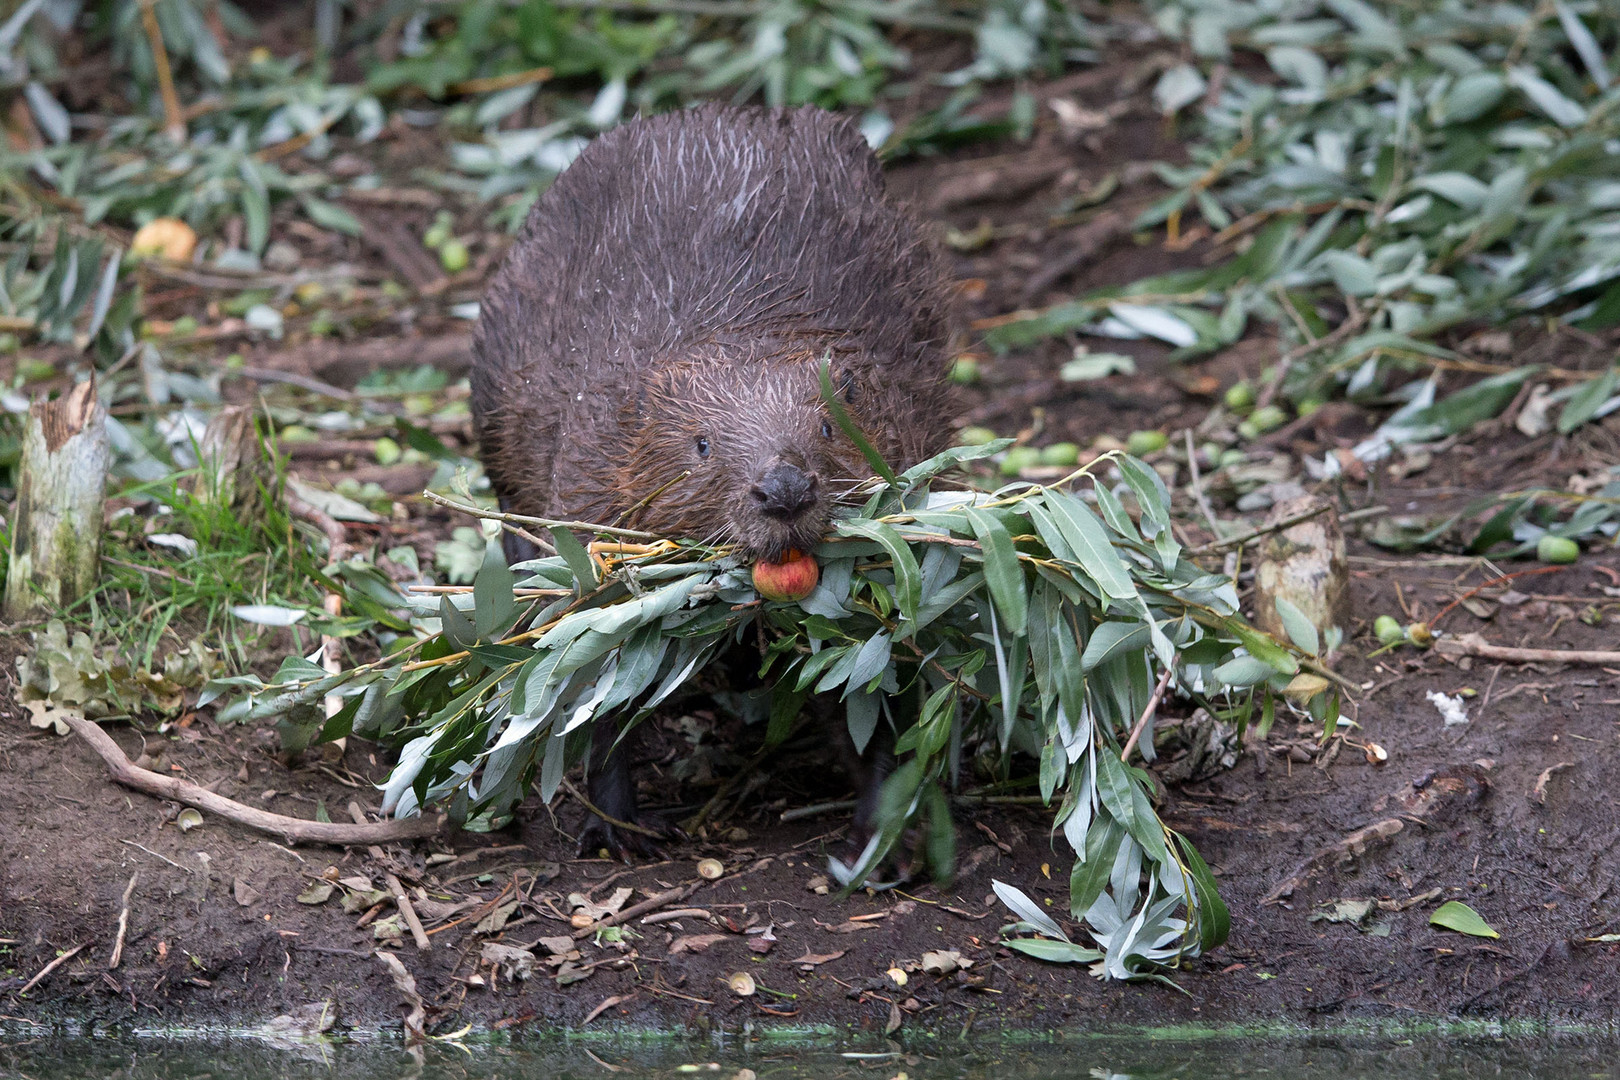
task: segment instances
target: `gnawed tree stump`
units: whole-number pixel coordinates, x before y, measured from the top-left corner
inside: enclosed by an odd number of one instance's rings
[[[103,525],[103,502],[110,457],[105,411],[98,402],[94,378],[79,384],[58,400],[37,402],[31,407],[23,436],[16,509],[12,530],[9,572],[5,592],[6,617],[15,622],[75,601],[95,587],[99,572],[99,548]]]
[[[1330,505],[1324,512],[1267,536],[1261,543],[1255,574],[1254,604],[1256,625],[1283,640],[1290,638],[1276,604],[1279,597],[1291,603],[1323,635],[1331,627],[1343,625],[1348,572],[1344,537],[1337,513]],[[1268,524],[1280,523],[1317,508],[1322,501],[1309,495],[1276,503],[1268,517]]]
[[[221,505],[251,518],[257,518],[265,507],[259,488],[274,481],[254,420],[255,410],[249,406],[225,406],[211,419],[197,445],[198,468],[190,486],[194,497],[200,502]]]

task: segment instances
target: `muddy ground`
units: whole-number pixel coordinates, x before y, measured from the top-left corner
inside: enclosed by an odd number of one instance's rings
[[[1620,1011],[1615,934],[1620,928],[1620,668],[1457,662],[1407,649],[1371,658],[1373,616],[1430,617],[1498,574],[1535,566],[1383,551],[1359,537],[1352,527],[1351,625],[1336,667],[1357,688],[1342,735],[1325,746],[1284,720],[1215,775],[1167,781],[1161,813],[1197,843],[1233,912],[1230,942],[1171,975],[1176,985],[1100,983],[1082,968],[1042,964],[996,946],[1005,913],[990,894],[994,877],[1066,908],[1069,856],[1038,806],[962,806],[957,883],[842,898],[813,891],[846,821],[842,810],[782,823],[781,813],[849,795],[819,739],[802,740],[762,763],[727,820],[658,861],[629,866],[573,856],[582,810],[564,795],[549,809],[530,801],[511,828],[377,850],[286,846],[215,821],[181,832],[174,807],[115,786],[85,743],[31,729],[8,693],[0,697],[0,1013],[9,1018],[75,1018],[142,1027],[254,1021],[329,1000],[344,1025],[396,1025],[403,997],[375,950],[390,950],[416,979],[431,1030],[623,1024],[698,1029],[779,1023],[877,1035],[891,1028],[990,1033],[1006,1028],[1460,1016],[1611,1022]],[[1143,163],[1179,150],[1145,99],[1160,58],[1142,56],[1046,86],[1036,138],[893,167],[892,186],[930,217],[961,232],[990,223],[991,243],[953,256],[970,318],[988,318],[1204,258],[1133,238],[1124,226],[1159,190]],[[1170,366],[1156,347],[1126,342],[1140,373],[1082,385],[1055,379],[1074,343],[1060,341],[985,361],[985,382],[964,393],[963,418],[1009,434],[1034,427],[1036,443],[1197,425],[1222,387],[1277,355],[1262,338],[1189,366]],[[353,741],[340,761],[312,753],[289,765],[269,732],[217,725],[205,709],[169,734],[110,726],[127,755],[251,805],[303,817],[378,806],[384,753]],[[1348,510],[1381,505],[1397,516],[1543,482],[1557,487],[1620,462],[1620,414],[1566,437],[1524,438],[1507,421],[1490,424],[1402,476],[1380,471],[1330,493]],[[1445,612],[1441,629],[1545,650],[1613,648],[1620,635],[1620,554],[1610,547],[1558,572],[1514,579]],[[501,243],[486,237],[471,272],[428,284],[398,314],[351,338],[253,345],[248,364],[348,387],[370,368],[430,362],[464,371],[468,325],[444,314],[448,302],[474,296]],[[642,751],[650,805],[694,808],[751,758],[753,733],[737,732],[700,696],[662,716]],[[432,276],[408,250],[435,205],[411,194],[392,210],[409,227],[366,245],[281,221],[276,233],[311,262],[345,259],[380,276]],[[298,902],[331,876],[382,886],[390,872],[407,885],[431,946],[376,935],[393,910]],[[615,944],[565,943],[569,893],[600,902],[630,888],[625,905],[683,889]],[[1353,445],[1378,417],[1332,405],[1267,442],[1285,476],[1298,474],[1298,456]],[[293,466],[308,478],[359,475],[403,496],[421,487],[421,469],[378,467],[339,443],[299,449]],[[1607,360],[1613,340],[1531,334],[1508,351],[1581,369]],[[430,547],[453,523],[414,499],[410,517],[364,537]],[[1446,899],[1466,900],[1501,936],[1470,938],[1428,925]],[[162,318],[207,311],[208,290],[179,284],[154,299]],[[543,939],[532,972],[485,961],[486,943],[526,946]],[[1447,728],[1426,694],[1472,689],[1466,724]],[[1071,100],[1104,126],[1065,133],[1046,101]],[[954,949],[970,966],[943,976],[920,969],[925,953]],[[1054,220],[1106,181],[1119,187],[1106,201]],[[424,151],[405,133],[382,149],[406,163]],[[725,980],[746,971],[760,990],[735,997]],[[238,397],[285,384],[232,381]],[[697,875],[707,857],[725,866],[718,881]],[[109,970],[128,892],[122,956]],[[1192,515],[1182,523],[1194,542],[1210,535]],[[911,967],[903,989],[885,973]],[[1177,768],[1173,739],[1159,767]]]

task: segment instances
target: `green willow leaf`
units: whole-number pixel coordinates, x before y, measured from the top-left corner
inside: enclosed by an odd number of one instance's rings
[[[1597,412],[1615,393],[1620,381],[1620,367],[1611,367],[1598,377],[1584,384],[1578,392],[1570,398],[1558,417],[1557,428],[1560,434],[1567,435],[1593,418]]]
[[[831,357],[824,357],[819,364],[818,373],[822,400],[840,429],[852,441],[874,471],[881,478],[892,488],[898,489],[901,485],[900,480],[845,410],[831,379]]]
[[[860,536],[876,541],[892,557],[895,580],[895,600],[903,618],[909,622],[915,622],[918,612],[921,587],[920,567],[910,548],[893,527],[879,521],[839,521],[837,527],[840,534]]]
[[[1174,840],[1184,862],[1187,875],[1191,879],[1198,903],[1199,915],[1198,923],[1200,947],[1206,952],[1215,949],[1225,942],[1230,932],[1230,912],[1219,896],[1213,873],[1190,841],[1179,833],[1171,830],[1170,835]]]
[[[978,507],[966,507],[963,512],[980,544],[984,562],[984,571],[991,595],[1009,631],[1016,635],[1024,634],[1028,619],[1028,603],[1025,576],[1010,534],[999,520]]]
[[[1109,598],[1131,602],[1138,598],[1137,590],[1114,552],[1103,524],[1092,511],[1076,498],[1060,492],[1046,491],[1044,503],[1073,552],[1077,562]]]
[[[1493,939],[1500,938],[1500,934],[1488,925],[1474,909],[1458,901],[1452,900],[1441,905],[1430,917],[1430,924],[1470,936]]]
[[[1069,942],[1035,938],[1004,938],[1001,943],[1008,948],[1041,960],[1058,963],[1092,963],[1101,959],[1103,955],[1100,951]]]

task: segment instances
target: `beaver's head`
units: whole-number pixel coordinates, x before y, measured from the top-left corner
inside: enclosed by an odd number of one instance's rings
[[[726,350],[717,354],[660,366],[651,374],[627,424],[632,440],[621,474],[619,498],[634,509],[625,519],[637,528],[711,542],[737,544],[752,556],[775,561],[789,549],[808,551],[826,534],[832,510],[872,469],[829,414],[820,392],[818,359],[805,352],[786,357]],[[851,417],[884,448],[883,423],[864,407],[870,396],[856,370],[833,363],[832,380]]]

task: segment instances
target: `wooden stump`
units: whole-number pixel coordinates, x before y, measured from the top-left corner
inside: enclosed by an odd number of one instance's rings
[[[256,517],[264,510],[259,487],[272,479],[254,420],[255,410],[248,406],[228,406],[221,409],[209,422],[197,446],[199,468],[190,485],[194,497],[201,503],[213,503],[230,508],[250,517]]]
[[[73,602],[94,588],[99,574],[99,547],[103,525],[103,502],[110,457],[105,411],[99,403],[93,377],[54,401],[39,401],[31,407],[23,436],[16,510],[12,525],[10,563],[5,592],[5,613],[13,623]]]
[[[1254,591],[1255,623],[1262,629],[1287,641],[1288,635],[1275,605],[1278,598],[1287,599],[1321,632],[1342,624],[1348,577],[1345,543],[1336,511],[1330,506],[1325,512],[1267,537],[1260,545]],[[1308,496],[1278,503],[1268,516],[1268,524],[1283,521],[1314,509],[1321,500]]]

